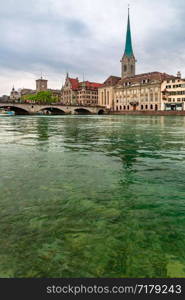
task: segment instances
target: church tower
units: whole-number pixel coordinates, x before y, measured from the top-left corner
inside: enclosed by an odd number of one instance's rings
[[[121,61],[121,72],[122,78],[133,76],[135,75],[135,68],[136,60],[133,52],[132,43],[131,33],[130,24],[129,7],[128,10],[128,21],[127,26],[126,41],[124,54]]]
[[[42,75],[41,78],[36,80],[36,92],[47,91],[48,87],[47,89],[47,83],[48,81],[42,78]]]

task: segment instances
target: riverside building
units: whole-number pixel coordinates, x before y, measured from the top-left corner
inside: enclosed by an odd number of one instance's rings
[[[174,110],[180,111],[185,110],[185,79],[181,79],[181,75],[179,71],[176,78],[163,81],[162,85],[161,86],[161,109],[163,110],[167,110],[167,111],[171,110],[176,111]]]
[[[14,85],[10,93],[10,100],[14,102],[15,102],[20,99],[20,93],[19,92],[15,90]]]
[[[133,51],[131,33],[130,21],[129,10],[128,12],[128,17],[125,50],[123,56],[121,60],[121,77],[109,76],[102,86],[98,90],[98,104],[107,108],[111,111],[115,111],[119,112],[123,111],[155,111],[164,109],[161,98],[161,86],[164,81],[176,80],[175,76],[164,73],[158,72],[152,72],[140,74],[136,74],[136,59]]]
[[[73,78],[69,77],[68,73],[67,73],[64,86],[62,87],[61,92],[61,102],[66,105],[89,105],[94,106],[98,105],[98,88],[102,86],[102,84],[94,82],[85,81],[79,82],[79,78]]]

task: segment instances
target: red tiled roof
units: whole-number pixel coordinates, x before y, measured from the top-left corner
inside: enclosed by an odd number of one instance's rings
[[[80,85],[84,85],[83,84],[88,88],[98,88],[102,86],[102,84],[100,83],[86,81],[84,82],[80,82]]]
[[[74,89],[78,89],[79,87],[79,82],[77,78],[76,79],[72,78],[68,78],[71,84],[73,90]]]
[[[71,84],[71,86],[73,90],[77,90],[81,88],[82,88],[83,84],[84,84],[86,88],[89,88],[96,89],[102,86],[102,84],[97,82],[92,82],[88,81],[80,82],[79,83],[78,78],[68,78]]]
[[[102,84],[100,83],[86,81],[84,82],[79,82],[77,77],[76,79],[73,78],[68,78],[71,84],[73,90],[76,90],[82,88],[83,84],[84,84],[86,88],[95,89],[96,89],[102,86]]]

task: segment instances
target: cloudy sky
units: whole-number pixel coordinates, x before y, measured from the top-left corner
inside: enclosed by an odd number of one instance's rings
[[[25,87],[30,88],[35,88],[35,81],[42,72],[48,80],[49,88],[61,88],[67,71],[73,77],[83,78],[83,72],[86,80],[102,82],[110,75],[120,76],[120,59],[124,51],[127,17],[128,0],[5,0],[0,0],[0,95],[9,93],[13,85],[16,89]],[[132,35],[134,52],[137,60],[137,73],[156,71],[167,72],[174,75],[179,69],[185,78],[185,0],[129,0],[130,7]]]

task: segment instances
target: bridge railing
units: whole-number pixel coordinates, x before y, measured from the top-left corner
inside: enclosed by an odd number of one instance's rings
[[[104,106],[89,104],[80,104],[78,103],[73,105],[69,104],[67,104],[60,102],[51,103],[43,102],[33,102],[17,101],[12,101],[8,100],[10,101],[0,101],[0,104],[4,104],[17,105],[21,104],[28,105],[33,105],[50,106],[59,106],[76,107],[92,107],[92,108],[94,107],[105,108]]]

